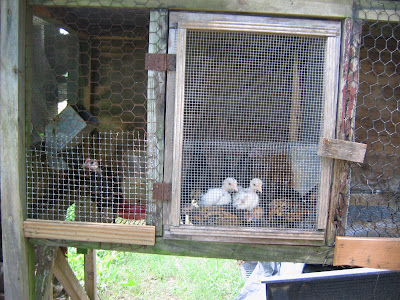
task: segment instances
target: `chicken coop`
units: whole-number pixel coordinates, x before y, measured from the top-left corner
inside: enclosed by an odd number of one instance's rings
[[[4,257],[19,270],[6,278],[19,282],[32,280],[33,266],[28,264],[33,245],[39,245],[59,265],[58,247],[72,246],[84,249],[110,249],[148,253],[272,261],[288,261],[327,264],[399,268],[400,259],[393,249],[399,249],[400,138],[399,73],[400,6],[396,1],[346,0],[288,2],[228,1],[130,1],[6,0],[1,5],[1,50],[2,208]],[[386,262],[366,257],[365,250],[374,248],[384,249]],[[27,299],[32,291],[27,285],[26,289],[9,288],[15,299]],[[46,276],[46,264],[37,272],[35,277]],[[35,293],[45,290],[37,282]],[[392,258],[396,266],[387,263]]]

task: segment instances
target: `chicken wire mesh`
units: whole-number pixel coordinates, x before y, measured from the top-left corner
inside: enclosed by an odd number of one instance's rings
[[[367,144],[367,151],[364,163],[351,165],[350,202],[347,216],[346,235],[351,236],[399,237],[400,215],[399,209],[400,195],[400,89],[399,65],[400,61],[399,43],[400,39],[400,4],[393,1],[357,1],[355,12],[353,39],[353,45],[356,55],[355,59],[359,60],[359,68],[355,71],[359,73],[357,101],[354,129],[355,141]]]
[[[145,56],[149,48],[150,11],[146,10],[92,8],[34,7],[32,34],[32,87],[30,148],[27,152],[27,210],[29,218],[57,220],[66,220],[139,224],[153,224],[155,209],[152,200],[152,184],[161,176],[157,158],[159,154],[158,143],[159,139],[149,125],[157,122],[156,115],[159,110],[153,99],[148,98],[148,76],[145,67]]]
[[[181,191],[181,223],[191,225],[260,227],[317,231],[319,194],[321,173],[321,159],[316,155],[323,122],[325,52],[327,38],[299,36],[263,34],[258,33],[187,30],[185,66],[185,83]]]

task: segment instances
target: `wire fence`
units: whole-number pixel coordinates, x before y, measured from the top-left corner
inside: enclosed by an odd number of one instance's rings
[[[27,152],[27,205],[28,217],[41,219],[142,224],[154,224],[155,207],[152,198],[152,185],[160,175],[158,159],[160,138],[149,124],[156,123],[161,110],[148,95],[148,73],[145,69],[145,55],[153,45],[149,41],[149,35],[153,34],[152,43],[157,44],[157,35],[150,31],[150,10],[96,8],[35,7],[32,22],[32,71],[33,75],[31,96],[31,130],[29,140],[30,148]],[[160,97],[155,92],[154,98]]]
[[[351,166],[350,200],[347,217],[346,236],[399,237],[400,215],[400,103],[400,75],[399,71],[400,55],[399,47],[400,35],[400,3],[393,1],[357,1],[354,12],[353,36],[354,58],[359,61],[359,68],[355,71],[359,73],[356,112],[354,126],[355,141],[367,144],[367,151],[364,163],[360,164],[354,163]]]

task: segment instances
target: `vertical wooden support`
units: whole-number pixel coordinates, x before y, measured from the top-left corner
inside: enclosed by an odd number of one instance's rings
[[[0,88],[1,92],[0,101],[0,126],[2,134],[1,145],[1,164],[3,172],[1,179],[1,204],[3,239],[4,281],[6,299],[28,299],[33,298],[34,288],[34,277],[32,257],[32,248],[23,234],[23,222],[25,215],[26,200],[25,195],[25,143],[24,138],[25,134],[25,24],[26,2],[22,0],[2,0],[1,5],[1,77]]]
[[[173,161],[172,159],[174,143],[173,137],[174,115],[175,93],[176,71],[167,71],[166,94],[166,104],[165,127],[165,133],[166,137],[165,142],[165,150],[164,173],[164,182],[172,185],[172,177]],[[175,40],[177,36],[177,29],[173,29],[170,24],[169,28],[168,41],[168,54],[176,54],[176,45]],[[172,224],[171,213],[171,203],[166,201],[163,205],[163,224]]]
[[[152,194],[152,182],[163,182],[164,146],[164,125],[165,103],[165,91],[166,73],[163,71],[158,71],[148,70],[147,111],[148,125],[147,129],[148,139],[148,169],[147,176],[148,180],[147,189],[147,197],[148,203],[153,203],[152,207],[149,206],[152,219],[154,219],[156,228],[156,235],[162,235],[162,203],[154,203]],[[154,10],[150,12],[149,39],[149,46],[148,53],[154,53],[165,54],[167,49],[168,23],[168,10]],[[147,220],[148,224],[152,224],[152,220]]]
[[[58,247],[50,246],[46,246],[38,245],[36,251],[37,265],[38,265],[35,278],[35,294],[34,299],[37,300],[49,299],[53,299],[53,288],[52,284],[53,276],[53,269],[55,260],[58,253]]]
[[[97,300],[97,282],[96,261],[96,250],[92,249],[90,249],[87,254],[84,254],[84,274],[85,286],[85,290],[90,300]]]
[[[358,63],[359,65],[358,56],[356,52],[360,37],[361,31],[353,29],[353,24],[352,19],[347,18],[343,24],[342,54],[341,61],[342,69],[342,73],[340,77],[339,98],[337,117],[336,138],[342,140],[352,140],[354,128],[353,124],[355,113],[356,98],[358,87]],[[349,162],[342,160],[335,160],[333,171],[332,189],[327,227],[326,236],[326,244],[330,246],[334,245],[336,235],[344,235],[345,218],[349,199],[348,200],[349,187],[348,176]]]

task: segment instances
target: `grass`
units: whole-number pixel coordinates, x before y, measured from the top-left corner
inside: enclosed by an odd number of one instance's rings
[[[235,299],[244,283],[238,263],[234,260],[168,256],[113,251],[97,250],[97,270],[98,292],[100,300],[116,299],[120,300],[131,299],[174,299],[178,300],[217,299]],[[83,283],[83,255],[77,254],[75,248],[69,248],[68,260],[78,279]]]

